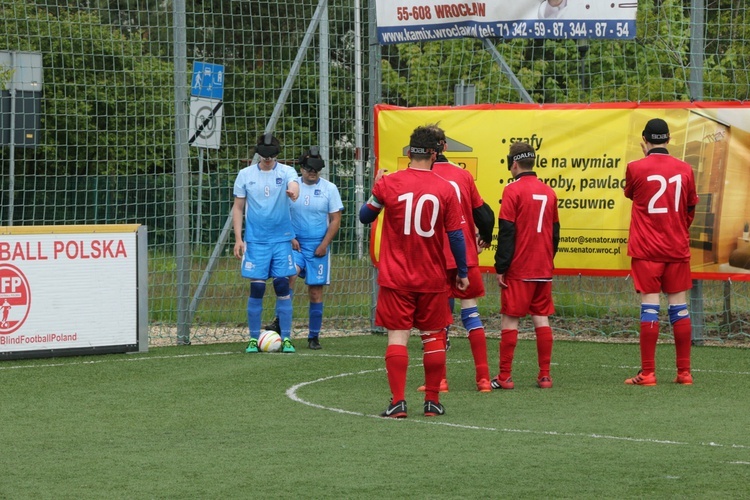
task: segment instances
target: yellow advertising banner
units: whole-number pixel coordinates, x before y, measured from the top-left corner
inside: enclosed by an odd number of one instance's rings
[[[738,103],[615,103],[591,105],[477,105],[458,107],[403,108],[384,105],[375,107],[376,138],[375,142],[376,168],[394,171],[407,168],[409,161],[406,155],[411,133],[419,125],[438,124],[446,133],[448,142],[445,154],[450,161],[471,172],[482,196],[498,216],[504,188],[512,180],[506,160],[510,144],[517,141],[527,141],[537,152],[535,171],[539,178],[556,191],[561,225],[561,239],[555,263],[558,274],[627,275],[630,264],[627,248],[631,203],[623,194],[626,163],[642,157],[641,138],[644,125],[650,118],[663,118],[670,126],[671,138],[668,147],[671,154],[689,163],[693,168],[700,200],[690,235],[691,265],[695,279],[731,279],[750,280],[750,239],[747,226],[750,217],[750,105]],[[495,245],[480,254],[480,265],[484,271],[493,271]],[[371,255],[376,266],[380,241],[377,225],[373,228]]]

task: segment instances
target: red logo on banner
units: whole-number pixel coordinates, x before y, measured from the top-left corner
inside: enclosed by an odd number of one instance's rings
[[[23,273],[17,267],[7,264],[0,264],[0,335],[9,334],[20,328],[27,318],[30,310],[31,300],[31,293],[28,281]]]

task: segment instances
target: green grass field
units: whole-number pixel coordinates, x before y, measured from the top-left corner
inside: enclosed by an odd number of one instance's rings
[[[323,351],[298,350],[297,354],[244,354],[244,343],[152,348],[149,353],[0,362],[0,470],[0,498],[561,498],[749,498],[750,489],[750,349],[700,346],[693,350],[694,387],[673,385],[673,345],[658,346],[656,387],[626,387],[622,380],[638,371],[638,345],[558,340],[553,353],[553,390],[535,388],[536,365],[534,341],[519,341],[514,374],[516,390],[481,394],[474,391],[473,370],[467,339],[454,337],[448,355],[450,392],[441,397],[448,413],[444,417],[424,418],[417,386],[423,381],[419,339],[412,338],[408,388],[409,418],[397,421],[376,417],[389,401],[383,358],[386,339],[379,335],[322,339]],[[491,339],[488,346],[493,373],[497,362],[497,340]]]

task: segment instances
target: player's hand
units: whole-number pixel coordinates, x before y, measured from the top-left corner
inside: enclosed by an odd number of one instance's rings
[[[315,257],[323,257],[326,255],[327,251],[327,245],[320,244],[316,249],[314,253]]]
[[[298,251],[300,250],[300,245],[297,239],[295,238],[294,237],[291,241],[292,249]]]
[[[469,286],[470,283],[468,277],[460,278],[462,277],[457,277],[456,280],[456,288],[457,288],[462,291],[466,290]]]
[[[497,281],[500,288],[507,288],[508,286],[506,282],[505,281],[505,275],[503,274],[497,274]]]
[[[239,259],[243,259],[246,249],[246,245],[244,241],[237,241],[234,246],[234,256]]]
[[[479,249],[479,254],[483,249],[487,249],[491,247],[491,242],[485,242],[477,233],[476,238],[476,242]]]
[[[296,201],[298,197],[298,194],[291,190],[286,190],[286,193],[289,198],[293,201]]]
[[[382,177],[386,175],[388,171],[387,169],[379,169],[376,174],[374,181],[375,182],[379,181]]]

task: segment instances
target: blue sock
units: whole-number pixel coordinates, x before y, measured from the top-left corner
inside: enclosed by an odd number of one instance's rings
[[[291,334],[292,322],[292,304],[291,300],[288,296],[284,299],[277,297],[276,302],[276,310],[278,314],[279,324],[281,330],[280,334],[283,339],[289,338]]]
[[[323,311],[324,307],[322,302],[320,303],[309,303],[309,333],[308,338],[318,337],[321,329],[323,316]]]
[[[261,325],[262,307],[263,299],[249,297],[247,305],[247,312],[248,324],[251,338],[258,339],[260,334]]]

